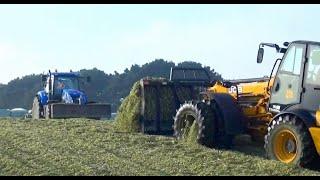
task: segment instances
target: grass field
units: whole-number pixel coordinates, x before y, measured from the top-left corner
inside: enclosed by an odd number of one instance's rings
[[[262,151],[261,147],[244,143],[232,151],[210,149],[198,146],[192,146],[188,144],[177,142],[172,137],[156,136],[149,136],[140,134],[124,133],[115,132],[112,127],[112,123],[104,121],[92,121],[83,119],[39,121],[27,120],[9,120],[1,119],[0,124],[0,175],[320,175],[320,172],[286,165],[275,161],[266,160],[261,156]]]

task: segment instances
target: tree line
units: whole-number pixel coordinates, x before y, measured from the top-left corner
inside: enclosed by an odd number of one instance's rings
[[[171,67],[177,66],[182,67],[201,67],[206,68],[213,80],[220,80],[222,79],[221,75],[212,68],[208,66],[204,66],[200,63],[190,61],[186,61],[176,64],[170,61],[166,61],[162,59],[157,59],[151,62],[141,65],[134,64],[130,68],[126,68],[123,73],[116,72],[107,74],[103,71],[96,68],[90,69],[83,69],[79,71],[82,76],[90,76],[92,81],[81,83],[81,89],[85,91],[91,101],[107,103],[112,103],[112,111],[115,113],[121,102],[120,99],[126,97],[129,93],[133,84],[140,79],[148,76],[151,77],[158,77],[169,78]],[[28,75],[21,78],[17,78],[11,81],[7,84],[0,84],[0,109],[10,109],[19,107],[27,109],[32,109],[32,101],[37,91],[42,90],[41,79],[41,74],[31,74],[33,75]]]

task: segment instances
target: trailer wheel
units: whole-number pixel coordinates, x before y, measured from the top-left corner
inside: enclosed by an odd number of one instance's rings
[[[188,132],[191,125],[196,121],[197,139],[197,143],[211,148],[222,147],[226,147],[230,144],[230,140],[233,137],[227,136],[219,136],[217,128],[219,115],[216,113],[214,107],[216,106],[206,104],[206,103],[201,102],[196,104],[188,103],[183,104],[178,110],[174,118],[174,136],[179,140],[184,139],[185,132]]]
[[[34,120],[40,119],[41,115],[40,103],[38,99],[38,97],[35,97],[33,101],[32,114],[32,119],[36,119]]]
[[[293,115],[282,115],[272,121],[272,122],[268,128],[268,132],[265,138],[265,149],[267,158],[281,161],[281,162],[289,164],[294,164],[299,166],[303,166],[307,165],[315,159],[316,155],[316,150],[313,143],[312,139],[307,129],[301,120],[297,117]]]

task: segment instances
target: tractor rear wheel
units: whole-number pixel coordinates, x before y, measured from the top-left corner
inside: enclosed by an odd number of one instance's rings
[[[281,161],[281,162],[289,164],[294,164],[299,166],[303,166],[307,165],[314,160],[316,154],[316,150],[313,143],[311,136],[301,119],[293,115],[282,115],[273,120],[268,129],[268,133],[265,137],[265,149],[267,158]]]
[[[32,119],[36,119],[34,120],[40,119],[41,116],[40,103],[38,99],[38,97],[35,97],[33,101],[32,114]]]
[[[44,118],[47,120],[51,119],[50,118],[50,105],[45,105],[44,108],[43,112],[44,110]]]

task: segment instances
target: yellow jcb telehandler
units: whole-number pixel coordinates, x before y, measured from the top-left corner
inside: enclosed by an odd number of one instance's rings
[[[187,102],[181,105],[174,118],[174,134],[176,138],[181,139],[188,125],[195,123],[197,132],[197,139],[198,143],[210,147],[218,147],[231,148],[234,137],[240,134],[249,134],[255,140],[261,139],[264,143],[266,155],[269,159],[275,159],[288,164],[295,164],[303,166],[309,163],[320,154],[320,46],[320,42],[302,41],[295,41],[290,43],[285,42],[284,47],[280,47],[276,44],[266,43],[260,43],[256,62],[261,63],[263,59],[264,49],[265,46],[275,48],[278,53],[283,53],[283,57],[275,61],[270,77],[264,78],[246,79],[220,82],[216,82],[213,86],[206,88],[201,102]]]

